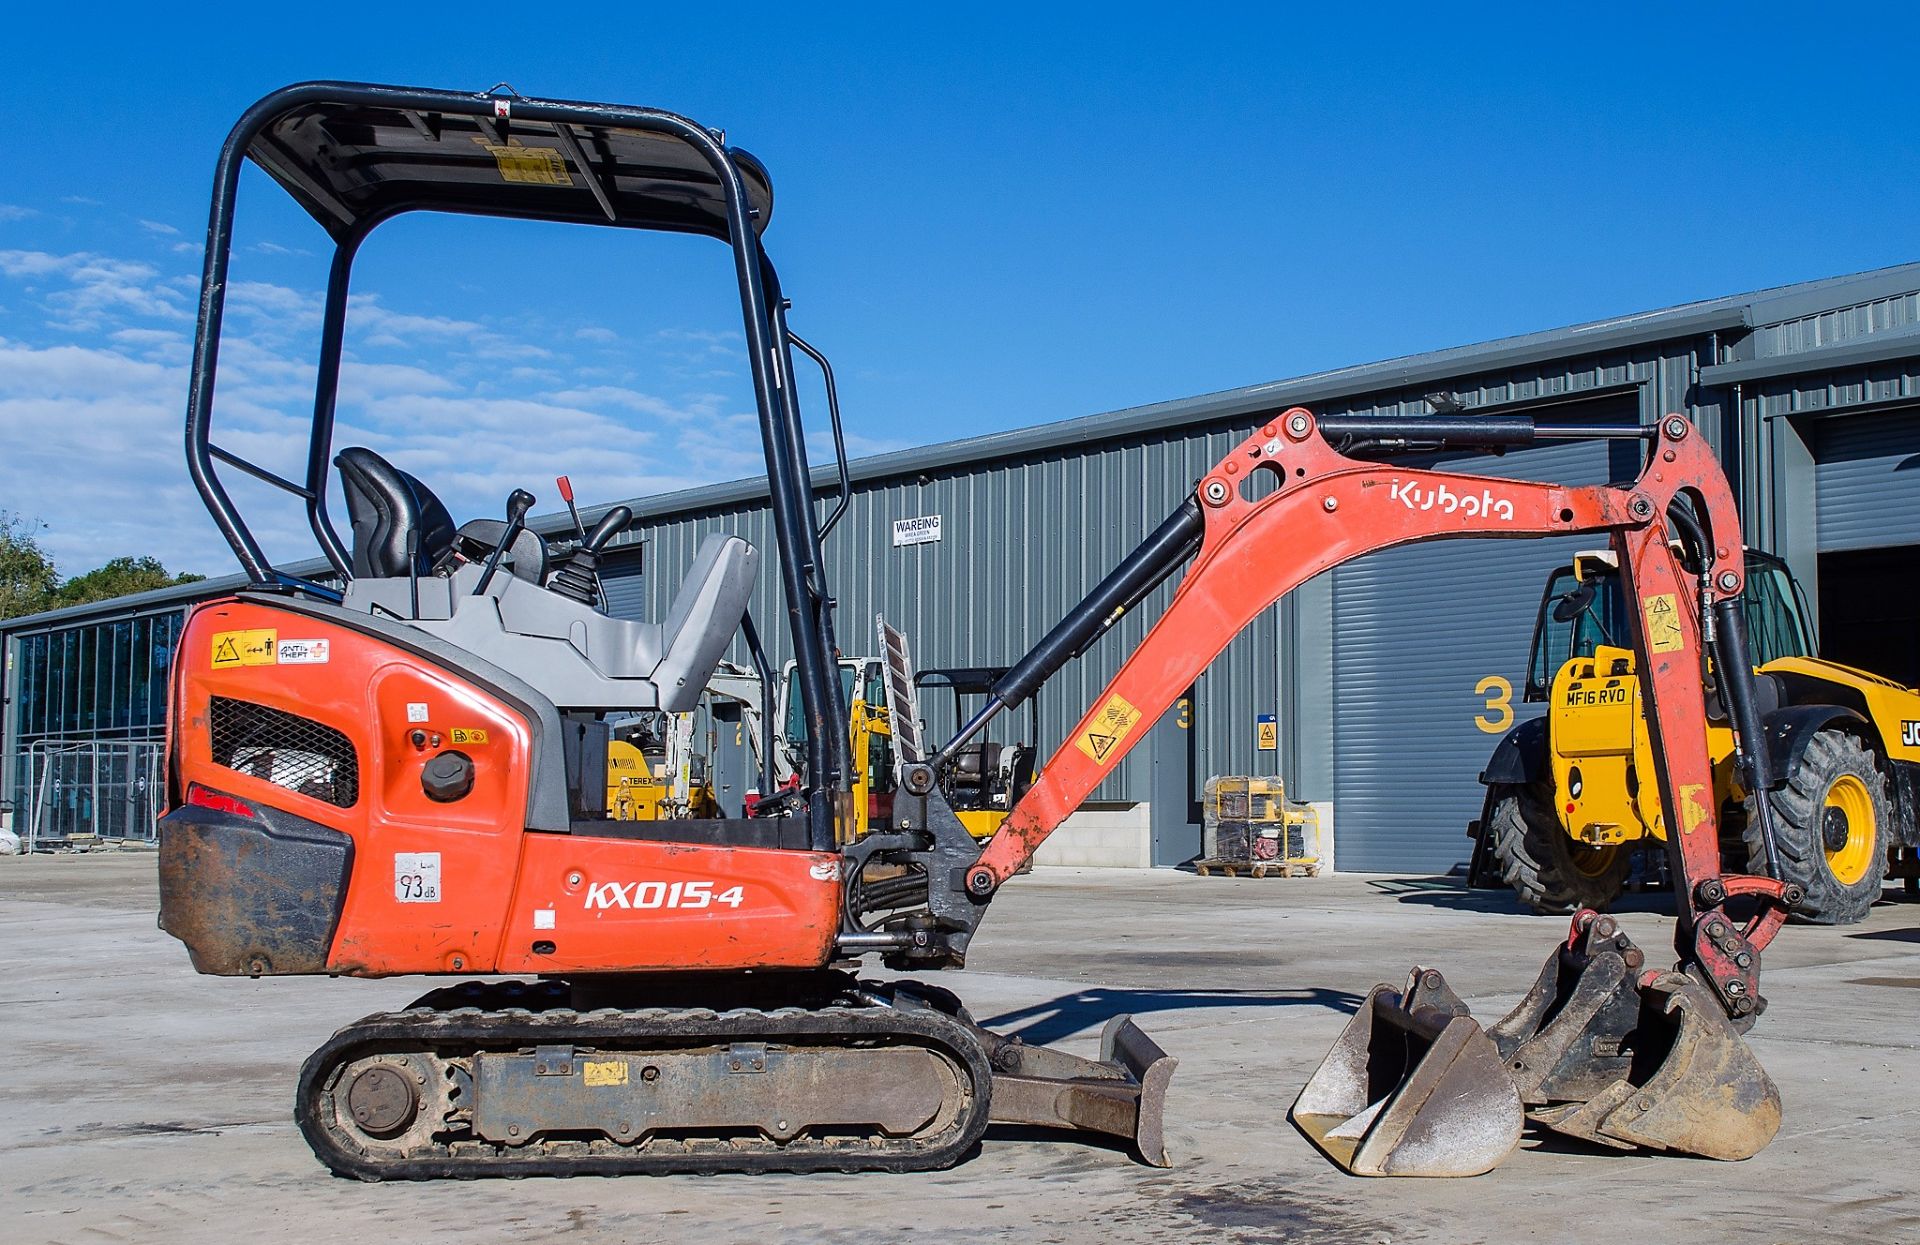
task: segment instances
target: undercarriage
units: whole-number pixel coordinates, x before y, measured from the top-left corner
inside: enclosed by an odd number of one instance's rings
[[[404,1011],[367,1016],[339,1031],[308,1059],[299,1079],[298,1124],[322,1162],[338,1174],[370,1181],[478,1177],[801,1171],[921,1171],[949,1167],[967,1155],[990,1123],[1081,1129],[1129,1143],[1147,1162],[1165,1165],[1159,1117],[1174,1063],[1126,1019],[1111,1025],[1100,1062],[1025,1045],[981,1029],[947,991],[908,982],[873,983],[830,972],[711,988],[716,983],[615,981],[471,983],[432,991]],[[684,1006],[692,998],[732,998],[737,1007]]]

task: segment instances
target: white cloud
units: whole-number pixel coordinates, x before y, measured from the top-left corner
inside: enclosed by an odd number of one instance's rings
[[[142,228],[150,232],[163,235],[178,235],[180,231],[174,226],[161,222],[146,219],[142,219],[137,222]]]
[[[0,203],[0,222],[12,222],[24,220],[38,214],[35,210],[24,206],[4,203]]]
[[[187,319],[184,295],[161,280],[161,273],[149,264],[114,259],[83,251],[62,255],[42,251],[0,250],[0,272],[9,277],[58,281],[62,286],[43,293],[43,301],[56,327],[80,332],[96,330],[112,316],[124,315],[171,320]]]
[[[743,386],[724,366],[740,353],[738,332],[675,331],[648,336],[651,358],[607,366],[600,344],[621,339],[612,330],[507,311],[474,318],[414,313],[371,291],[352,300],[337,412],[336,447],[368,444],[427,481],[459,519],[496,515],[511,488],[528,487],[547,509],[559,506],[551,477],[568,473],[584,499],[599,502],[669,491],[764,470],[756,423],[745,395],[687,373],[713,372]],[[153,554],[173,568],[226,574],[234,564],[186,477],[180,444],[197,277],[91,252],[0,250],[0,296],[42,312],[32,341],[0,338],[0,494],[11,508],[48,521],[47,548],[69,574],[124,554]],[[304,475],[321,297],[267,281],[232,283],[213,419],[214,442],[290,479]],[[270,557],[297,561],[316,553],[300,502],[225,468],[220,475]],[[579,347],[595,366],[535,342]],[[346,515],[337,494],[330,508],[339,527]]]

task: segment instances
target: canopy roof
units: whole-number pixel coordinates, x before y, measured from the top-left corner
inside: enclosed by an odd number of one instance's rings
[[[710,134],[683,118],[658,110],[340,83],[317,83],[286,89],[262,101],[245,154],[278,181],[337,240],[397,211],[422,209],[692,232],[728,238],[727,207],[720,176],[701,144]],[[746,190],[756,232],[764,230],[772,213],[772,190],[765,168],[747,152],[728,149]]]

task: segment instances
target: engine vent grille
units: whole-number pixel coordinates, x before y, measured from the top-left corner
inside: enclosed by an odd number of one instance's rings
[[[352,807],[358,796],[358,763],[351,741],[341,731],[296,714],[243,700],[214,696],[210,703],[212,759],[220,765],[339,807]]]

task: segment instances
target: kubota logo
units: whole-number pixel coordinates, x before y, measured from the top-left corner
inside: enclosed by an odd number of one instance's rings
[[[1408,510],[1430,511],[1437,508],[1448,514],[1462,512],[1469,517],[1487,517],[1510,522],[1514,517],[1514,505],[1509,499],[1495,497],[1489,489],[1483,489],[1480,495],[1454,493],[1445,483],[1429,489],[1417,483],[1404,483],[1394,479],[1390,491],[1390,499],[1400,501]]]
[[[710,906],[723,905],[738,909],[745,899],[742,886],[734,885],[716,893],[716,883],[709,880],[671,882],[650,881],[593,883],[588,888],[584,905],[586,909],[703,909]]]

